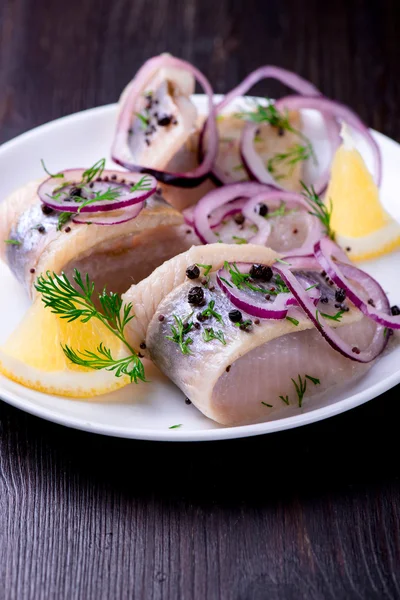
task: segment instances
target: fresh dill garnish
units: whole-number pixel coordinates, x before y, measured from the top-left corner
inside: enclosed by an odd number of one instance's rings
[[[95,293],[94,283],[90,281],[89,276],[82,278],[81,274],[75,268],[73,277],[76,287],[73,286],[65,274],[58,275],[47,271],[46,276],[40,275],[35,284],[36,290],[41,294],[44,305],[61,318],[71,322],[79,319],[82,323],[86,323],[93,318],[97,319],[125,345],[131,354],[121,359],[114,359],[110,351],[101,343],[97,349],[97,353],[87,350],[74,350],[67,345],[62,347],[64,353],[73,363],[96,370],[103,369],[114,371],[117,377],[124,375],[129,376],[131,382],[146,381],[143,364],[138,356],[126,339],[124,331],[126,326],[135,316],[131,314],[132,304],[124,304],[120,295],[104,290],[98,296],[100,303],[101,309],[97,308],[93,300]]]
[[[137,112],[134,112],[135,116],[139,119],[143,128],[146,129],[149,124],[149,118],[142,114]]]
[[[235,240],[235,243],[240,245],[243,244],[247,244],[248,242],[248,240],[242,237],[236,236],[232,236],[232,239]]]
[[[289,405],[289,398],[287,394],[285,397],[281,395],[281,396],[278,397],[286,404]]]
[[[311,381],[315,385],[320,384],[320,380],[316,378],[310,376],[306,374],[303,380],[299,373],[298,376],[298,382],[292,378],[293,383],[298,397],[298,403],[300,408],[302,405],[303,398],[307,388],[307,380]]]
[[[305,291],[308,291],[317,287],[318,287],[319,283],[316,283],[306,288]]]
[[[304,190],[302,194],[310,207],[309,214],[310,214],[318,218],[321,222],[325,229],[325,233],[333,240],[335,239],[335,235],[331,228],[330,224],[332,213],[332,200],[329,201],[329,206],[324,203],[320,198],[316,192],[314,186],[310,185],[310,189],[302,180],[301,184]]]
[[[340,322],[343,315],[345,311],[343,310],[339,310],[335,315],[331,315],[317,311],[323,317],[327,319],[332,320],[338,322]]]
[[[151,189],[151,184],[149,180],[149,177],[145,175],[135,184],[130,188],[130,192],[143,191],[147,191]]]
[[[43,168],[47,175],[48,175],[52,178],[64,178],[64,174],[62,173],[60,173],[52,174],[46,167],[43,159],[41,159],[41,163]]]
[[[197,266],[204,269],[204,271],[203,275],[206,277],[207,277],[212,268],[212,265],[211,265],[196,263]]]
[[[224,264],[224,269],[230,274],[231,278],[231,283],[239,289],[243,289],[247,288],[253,291],[263,293],[265,294],[267,290],[261,287],[252,285],[249,281],[251,277],[249,273],[241,273],[235,263],[229,264],[226,260]],[[232,287],[227,281],[223,279],[226,283]]]
[[[183,425],[181,424],[176,424],[171,426],[170,425],[169,429],[176,429],[181,427]]]
[[[18,240],[11,239],[7,239],[3,242],[9,245],[13,245],[18,246],[22,245],[22,242]]]
[[[307,160],[314,157],[313,147],[309,141],[307,144],[303,145],[298,143],[293,145],[285,152],[274,154],[267,162],[267,170],[278,180],[286,177],[291,176],[297,163]],[[288,167],[288,172],[284,175],[280,175],[276,176],[276,167],[282,164]]]
[[[257,123],[267,123],[274,127],[296,133],[297,131],[290,124],[287,111],[283,114],[278,111],[275,106],[269,98],[266,98],[268,105],[256,104],[255,111],[248,111],[236,113],[234,117]]]
[[[243,168],[245,168],[243,164],[237,164],[239,165],[235,165],[232,169],[234,171],[241,171],[245,169]]]
[[[267,407],[272,407],[274,406],[263,401],[261,401],[261,404]]]
[[[275,261],[280,263],[286,265],[290,266],[292,264],[290,263],[289,262],[279,258],[276,258]]]
[[[121,194],[121,188],[120,186],[112,188],[110,185],[107,190],[103,192],[101,191],[91,192],[91,197],[86,199],[80,204],[78,210],[79,214],[83,208],[94,203],[102,201],[113,201],[118,198]]]
[[[173,325],[171,325],[171,330],[172,336],[166,336],[166,340],[167,339],[179,345],[181,350],[182,354],[187,355],[191,354],[189,347],[193,342],[192,338],[189,337],[185,339],[185,336],[192,330],[193,326],[193,322],[188,320],[193,314],[193,312],[183,319],[176,315],[173,315],[176,327]]]
[[[314,385],[316,385],[320,384],[320,380],[317,378],[312,377],[306,374],[305,377],[311,381]]]
[[[247,319],[247,320],[239,322],[236,322],[232,324],[236,327],[239,328],[243,327],[241,328],[245,329],[247,327],[252,325],[252,321],[249,319]]]
[[[276,209],[274,211],[270,211],[263,217],[267,219],[275,217],[286,216],[295,212],[296,212],[296,209],[287,209],[286,207],[286,203],[282,201],[281,200],[280,206]]]
[[[101,177],[102,174],[105,168],[106,159],[103,158],[98,161],[91,167],[84,171],[81,182],[84,184],[90,183],[95,177]]]
[[[57,226],[56,230],[59,231],[60,231],[65,224],[71,219],[72,213],[68,212],[60,212],[58,218]]]
[[[233,287],[225,278],[221,277],[220,278],[221,282],[222,281],[231,288]]]
[[[226,343],[223,332],[220,330],[216,331],[211,327],[209,328],[205,328],[203,331],[203,336],[202,334],[203,339],[205,342],[209,342],[213,340],[217,340],[221,342],[224,346]]]
[[[287,316],[286,319],[287,320],[293,324],[293,325],[297,326],[299,325],[299,321],[296,319],[292,317]]]
[[[283,280],[279,274],[275,274],[275,279],[271,282],[274,288],[273,290],[269,289],[268,291],[267,289],[268,294],[273,295],[277,295],[281,293],[290,293],[290,291]]]
[[[221,315],[214,310],[215,302],[214,300],[211,300],[208,305],[208,307],[204,310],[201,312],[202,317],[213,317],[219,322],[223,325],[224,322]]]

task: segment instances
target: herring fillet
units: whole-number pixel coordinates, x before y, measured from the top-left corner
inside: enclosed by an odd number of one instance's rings
[[[123,296],[123,302],[132,304],[132,311],[135,317],[127,326],[127,336],[132,346],[137,347],[145,338],[148,326],[162,300],[175,288],[186,280],[186,268],[195,263],[212,265],[212,272],[222,267],[225,261],[232,262],[247,262],[254,263],[258,262],[267,265],[272,264],[279,255],[271,249],[251,244],[243,246],[216,243],[203,246],[195,246],[167,261],[159,267],[148,277],[137,285],[133,285]]]
[[[364,374],[371,364],[364,365],[344,357],[329,346],[302,311],[291,307],[289,315],[300,322],[296,325],[287,320],[260,320],[259,324],[254,324],[251,332],[242,331],[229,320],[228,313],[234,307],[215,281],[215,271],[223,265],[224,261],[272,264],[278,255],[270,249],[253,245],[241,246],[222,244],[215,244],[202,247],[195,247],[163,264],[149,277],[130,289],[123,297],[125,302],[132,302],[135,318],[127,325],[127,339],[136,347],[144,343],[146,347],[145,353],[165,375],[169,377],[205,415],[224,425],[234,425],[262,421],[296,407],[298,401],[292,380],[307,375],[321,380],[316,386],[309,379],[305,401],[314,394],[329,389],[338,383],[352,380]],[[344,338],[362,348],[367,347],[372,338],[375,325],[350,304],[350,309],[336,325]],[[195,321],[197,313],[207,307],[211,299],[215,302],[215,310],[222,316],[223,324],[214,318],[201,323],[201,329],[192,329],[188,335],[192,341],[188,346],[189,354],[183,354],[178,344],[168,339],[172,334],[172,326],[176,325],[174,316]],[[189,290],[200,282],[187,279],[186,268],[195,263],[212,264],[211,283],[215,288],[212,292],[205,288],[206,301],[202,309],[191,306],[187,300]],[[226,346],[218,340],[206,341],[202,337],[206,326],[223,332]],[[289,396],[289,408],[280,398]],[[243,319],[252,318],[242,311]],[[327,310],[327,304],[321,304],[321,310]]]
[[[197,242],[197,238],[183,222],[183,216],[156,194],[147,200],[145,206],[136,218],[130,221],[113,226],[106,226],[68,223],[70,231],[64,229],[57,231],[58,213],[46,215],[41,211],[42,204],[37,194],[37,188],[43,179],[29,183],[12,193],[0,206],[0,256],[8,266],[32,299],[35,295],[34,282],[40,273],[48,271],[59,273],[63,270],[71,272],[74,267],[79,268],[81,259],[86,269],[95,280],[108,270],[111,280],[107,281],[102,278],[100,283],[117,292],[124,292],[132,282],[148,275],[157,266],[175,254],[187,249]],[[18,245],[6,244],[6,239],[15,239],[21,243]],[[142,262],[135,265],[135,255],[140,256]],[[45,233],[41,233],[37,228],[40,223],[45,229]],[[154,242],[159,238],[159,243],[154,252]],[[137,269],[139,276],[134,276]]]

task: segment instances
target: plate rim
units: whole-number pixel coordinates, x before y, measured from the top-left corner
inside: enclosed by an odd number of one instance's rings
[[[229,427],[220,426],[216,428],[185,431],[181,429],[168,430],[120,427],[95,423],[83,418],[65,416],[58,411],[50,408],[43,407],[18,392],[20,388],[24,392],[24,387],[8,380],[4,376],[0,376],[0,399],[15,407],[32,415],[63,426],[92,433],[127,439],[133,439],[149,441],[174,442],[219,441],[230,439],[236,439],[284,431],[314,423],[327,419],[357,407],[379,396],[400,383],[400,368],[383,381],[378,382],[366,389],[329,405],[314,409],[307,412],[271,421],[253,424]],[[118,106],[117,102],[87,109],[66,115],[32,128],[5,142],[0,147],[0,157],[4,153],[38,133],[44,133],[55,126],[62,125],[69,121],[83,120],[96,114],[115,111]],[[399,148],[399,144],[391,138],[374,130],[370,130],[379,138],[383,138],[392,145]],[[16,391],[5,389],[2,384],[2,380],[16,387]],[[193,94],[194,98],[205,98],[204,94]],[[222,98],[222,94],[213,94],[216,101]]]

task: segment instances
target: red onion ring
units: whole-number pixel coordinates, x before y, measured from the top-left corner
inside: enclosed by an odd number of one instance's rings
[[[193,216],[194,222],[194,226],[196,233],[203,243],[213,243],[217,242],[217,237],[212,231],[208,217],[218,208],[225,205],[232,200],[239,198],[249,198],[259,193],[269,191],[268,186],[254,182],[242,182],[213,190],[200,199],[195,207]],[[265,219],[266,226],[269,225]]]
[[[244,215],[255,222],[258,227],[258,224],[251,215],[254,214],[254,210],[257,205],[263,203],[267,203],[277,201],[282,201],[292,206],[296,207],[300,206],[309,213],[309,206],[302,195],[294,192],[282,192],[275,190],[269,190],[258,194],[248,201],[243,212]],[[314,245],[321,237],[323,233],[323,229],[321,223],[316,217],[312,219],[313,226],[308,232],[306,240],[300,248],[291,250],[289,256],[301,255],[302,256],[313,252]],[[261,234],[257,233],[250,241],[255,244],[266,245],[268,238],[264,241]],[[266,220],[262,217],[257,218],[261,219]]]
[[[358,362],[367,363],[375,359],[383,350],[387,344],[388,336],[384,331],[382,327],[377,326],[373,339],[367,351],[362,351],[355,347],[352,347],[342,340],[335,330],[328,325],[327,321],[323,318],[291,271],[282,265],[274,268],[280,275],[298,302],[300,306],[321,334],[331,346],[333,348],[344,356]]]
[[[195,187],[207,178],[215,160],[218,150],[218,132],[216,126],[212,87],[206,77],[197,69],[188,62],[166,55],[160,55],[147,61],[139,70],[134,79],[118,119],[116,132],[112,147],[111,154],[114,161],[129,170],[150,174],[163,183],[181,187]],[[160,67],[175,67],[191,72],[203,89],[208,99],[208,115],[206,122],[209,138],[208,148],[200,165],[191,171],[171,173],[133,164],[131,160],[131,154],[128,141],[128,131],[131,126],[132,116],[135,112],[138,97],[143,91],[147,82]]]
[[[156,180],[151,176],[147,175],[145,183],[148,189],[131,192],[131,187],[138,183],[144,177],[139,174],[129,173],[111,170],[104,170],[101,175],[102,181],[92,180],[93,187],[89,189],[89,183],[85,184],[81,183],[85,169],[69,169],[62,172],[64,179],[58,178],[50,177],[41,184],[38,189],[38,194],[40,199],[44,204],[57,211],[62,211],[74,213],[95,213],[113,211],[125,208],[144,201],[148,197],[155,193],[157,186]],[[95,192],[98,188],[106,190],[116,188],[121,189],[120,195],[115,200],[101,200],[80,208],[80,202],[86,200],[80,196],[76,196],[77,201],[73,200],[54,199],[55,190],[69,189],[74,187],[86,187],[88,194]],[[116,176],[116,180],[111,178]],[[107,182],[104,178],[108,178]]]
[[[218,208],[209,215],[209,222],[211,229],[213,229],[219,226],[223,220],[230,216],[241,212],[247,201],[245,198],[240,198],[230,202],[225,205]],[[182,211],[182,213],[187,224],[193,227],[194,225],[194,214],[195,206],[192,206]]]
[[[273,186],[278,189],[284,190],[285,188],[277,182],[265,166],[264,162],[258,153],[254,145],[254,140],[259,124],[250,122],[245,125],[242,134],[240,144],[240,153],[242,161],[250,179]],[[333,119],[325,119],[325,124],[328,130],[328,136],[331,142],[333,156],[340,143],[339,127]],[[330,170],[330,163],[324,170],[313,184],[317,194],[320,195],[326,188],[329,180]]]
[[[106,213],[101,212],[99,213],[91,213],[81,214],[72,218],[72,222],[79,224],[89,224],[105,226],[116,225],[127,222],[136,218],[144,207],[145,202],[141,202],[127,208],[118,211]]]
[[[391,315],[390,312],[390,305],[386,295],[378,282],[365,272],[350,264],[342,264],[334,261],[333,258],[340,258],[339,250],[334,242],[328,238],[322,238],[315,246],[315,255],[321,267],[336,284],[346,291],[348,297],[353,303],[358,308],[363,312],[363,314],[386,328],[400,329],[400,317]],[[368,299],[372,300],[374,306],[370,304],[362,298],[352,284],[349,282],[348,277],[350,277],[364,288],[368,295]]]
[[[235,286],[229,287],[230,275],[225,268],[221,268],[217,273],[217,282],[224,293],[230,300],[233,305],[254,317],[265,319],[275,319],[280,320],[286,317],[289,307],[294,306],[298,306],[298,302],[291,293],[281,293],[274,297],[273,302],[269,302],[266,307],[264,296],[262,301],[253,300],[245,291],[239,289]],[[316,288],[312,288],[307,294],[306,289],[314,283],[310,278],[299,274],[296,278],[303,287],[304,291],[316,306],[321,296],[320,291]],[[251,264],[241,263],[236,265],[241,272],[246,272],[244,269],[251,267]],[[273,271],[276,267],[272,267]]]
[[[292,110],[312,109],[321,112],[324,116],[329,115],[334,118],[342,120],[355,129],[364,137],[371,149],[373,155],[375,166],[375,183],[379,186],[381,182],[382,169],[380,149],[367,127],[359,117],[348,107],[336,101],[330,100],[324,97],[291,95],[277,100],[275,104],[276,109],[281,112],[285,109]]]

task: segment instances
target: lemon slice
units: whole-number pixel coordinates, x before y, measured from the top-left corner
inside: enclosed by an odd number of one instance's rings
[[[87,324],[77,320],[70,323],[54,314],[44,306],[39,296],[14,332],[0,349],[0,372],[7,377],[29,388],[46,393],[72,397],[92,397],[113,391],[130,383],[130,378],[125,375],[117,378],[114,372],[103,370],[95,370],[79,366],[69,361],[61,348],[61,344],[70,346],[75,350],[88,350],[95,353],[101,342],[111,351],[113,357],[118,359],[128,355],[121,341],[97,319],[91,319]]]
[[[379,191],[359,152],[355,148],[349,132],[344,127],[342,133],[343,143],[336,152],[332,163],[331,178],[328,188],[326,198],[332,202],[331,229],[335,232],[337,242],[348,254],[351,259],[357,261],[378,257],[392,251],[400,246],[400,225],[384,210],[379,198]]]

